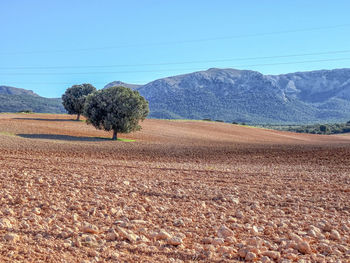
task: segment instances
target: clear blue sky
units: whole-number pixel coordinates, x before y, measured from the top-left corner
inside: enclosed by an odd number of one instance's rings
[[[99,88],[114,80],[142,84],[163,77],[181,74],[214,67],[258,70],[265,74],[278,74],[301,71],[350,67],[350,1],[294,0],[172,0],[123,0],[30,0],[0,1],[1,22],[0,29],[0,85],[8,85],[33,90],[40,95],[48,97],[60,97],[64,90],[74,84],[90,83]],[[290,56],[288,55],[309,54],[304,56]]]

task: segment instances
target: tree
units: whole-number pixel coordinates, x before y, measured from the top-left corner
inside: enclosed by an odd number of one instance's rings
[[[138,92],[131,89],[120,86],[116,86],[98,91],[88,96],[86,102],[84,110],[84,115],[87,119],[87,124],[92,124],[95,128],[109,131],[113,130],[113,140],[117,140],[117,132],[128,133],[135,131],[140,130],[139,120],[143,120],[147,117],[149,110],[148,102]]]
[[[321,125],[320,124],[319,129],[323,134],[329,133],[330,130],[328,125]]]
[[[68,88],[64,94],[62,96],[62,104],[69,114],[77,114],[77,122],[80,118],[80,115],[83,113],[85,101],[87,96],[88,95],[96,91],[96,88],[90,84],[82,84],[80,85],[74,85],[70,88]]]

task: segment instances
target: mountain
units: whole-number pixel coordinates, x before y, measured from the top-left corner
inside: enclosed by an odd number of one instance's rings
[[[31,90],[27,90],[13,87],[7,86],[0,86],[0,94],[11,95],[24,95],[39,96]]]
[[[335,122],[346,122],[350,120],[350,69],[323,70],[306,72],[300,72],[278,75],[264,75],[258,72],[249,70],[223,69],[212,68],[207,70],[155,80],[145,85],[130,84],[119,81],[109,83],[104,87],[119,86],[125,86],[137,90],[149,101],[151,118],[181,119],[203,119],[222,120],[230,122],[244,122],[252,124],[301,124]],[[31,110],[35,112],[61,113],[65,112],[60,98],[54,99],[43,98],[31,91],[4,86],[0,86],[0,112],[14,112],[26,110]]]
[[[115,86],[121,86],[137,90],[137,89],[141,87],[142,85],[133,84],[129,84],[121,81],[114,81],[110,83],[105,86],[104,88],[107,88]]]
[[[243,122],[258,124],[270,123],[277,124],[330,122],[341,122],[350,120],[350,69],[342,69],[301,72],[279,75],[264,75],[256,71],[212,68],[208,70],[159,79],[142,86],[137,86],[137,90],[150,102],[150,118],[166,118],[175,119],[179,118],[194,119],[207,119]]]
[[[60,98],[45,98],[40,96],[36,94],[32,91],[28,90],[5,86],[0,86],[0,112],[16,112],[29,110],[34,112],[45,113],[64,113],[66,112],[63,107],[62,102]]]

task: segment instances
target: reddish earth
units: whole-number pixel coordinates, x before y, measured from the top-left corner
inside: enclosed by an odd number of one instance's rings
[[[73,117],[65,115],[31,114],[0,114],[0,262],[236,262],[240,261],[263,262],[350,262],[350,135],[329,136],[298,134],[245,127],[221,123],[186,121],[145,120],[142,131],[119,136],[136,142],[109,141],[98,137],[111,137],[110,133],[96,130],[82,122],[72,121]]]

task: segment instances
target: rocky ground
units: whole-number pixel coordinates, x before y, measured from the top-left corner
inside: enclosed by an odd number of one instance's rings
[[[65,115],[0,114],[0,262],[238,262],[242,261],[261,262],[350,262],[350,136],[321,136],[272,131],[219,123],[145,120],[142,131],[120,137],[137,140],[133,142],[114,142],[99,138],[111,135],[79,122],[72,121]]]

